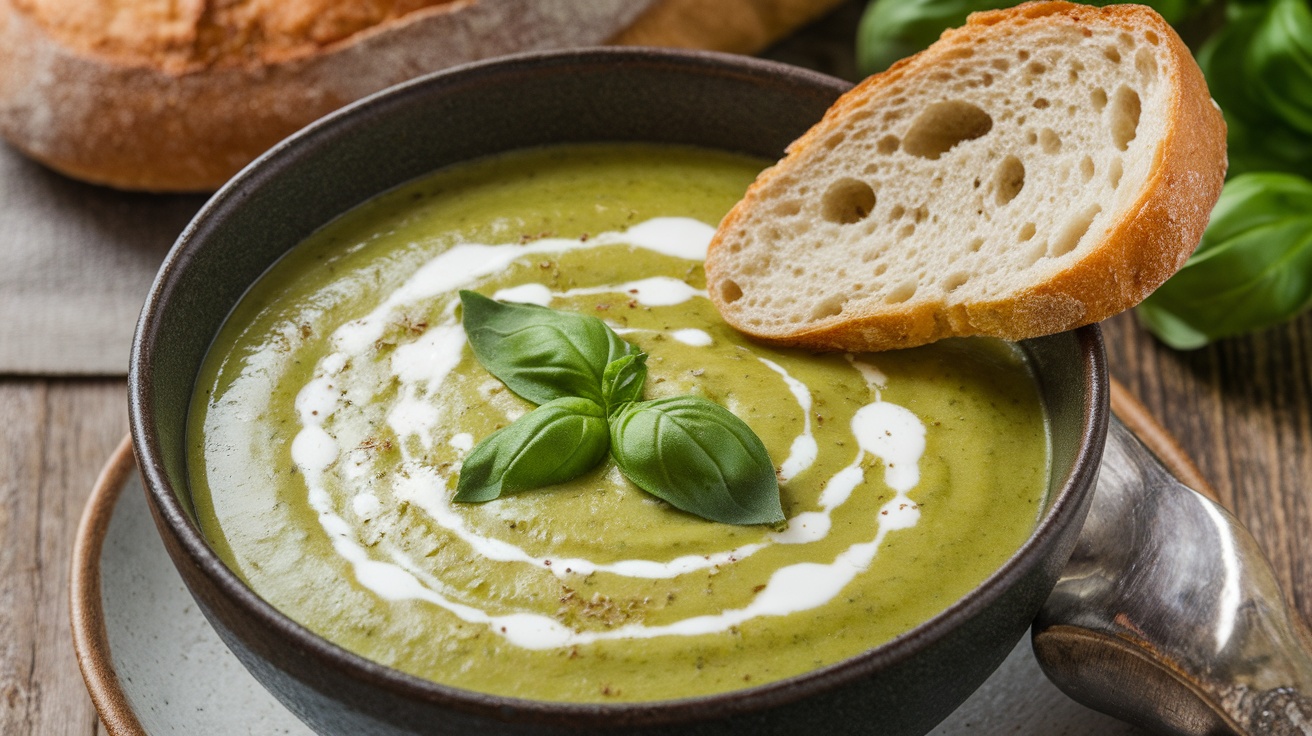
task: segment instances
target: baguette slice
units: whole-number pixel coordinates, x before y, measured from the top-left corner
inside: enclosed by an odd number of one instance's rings
[[[785,158],[761,175],[722,223],[709,249],[706,268],[710,297],[729,324],[765,342],[812,348],[863,351],[905,348],[952,336],[990,335],[1014,340],[1048,334],[1103,320],[1136,304],[1181,267],[1199,241],[1221,188],[1226,166],[1224,122],[1191,55],[1168,24],[1148,7],[1127,5],[1098,8],[1061,2],[1042,2],[971,15],[966,26],[948,31],[930,48],[865,81],[839,99],[819,123],[791,145]]]

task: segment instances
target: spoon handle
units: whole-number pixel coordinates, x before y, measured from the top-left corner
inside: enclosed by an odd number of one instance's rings
[[[1078,702],[1162,734],[1201,736],[1232,733],[1247,736],[1312,736],[1312,639],[1305,625],[1286,604],[1270,566],[1250,534],[1226,510],[1177,481],[1119,420],[1113,418],[1097,487],[1086,524],[1067,567],[1033,625],[1033,646],[1041,667],[1054,683]]]

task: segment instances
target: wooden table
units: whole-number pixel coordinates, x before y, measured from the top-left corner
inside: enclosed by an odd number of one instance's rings
[[[73,537],[83,504],[99,468],[126,431],[126,390],[122,380],[67,380],[0,378],[0,601],[0,734],[90,734],[102,732],[73,657],[68,620],[68,566]],[[1285,590],[1306,619],[1312,618],[1312,492],[1312,316],[1262,335],[1232,340],[1192,353],[1176,353],[1157,344],[1124,314],[1105,325],[1113,374],[1142,399],[1179,440],[1268,553]]]

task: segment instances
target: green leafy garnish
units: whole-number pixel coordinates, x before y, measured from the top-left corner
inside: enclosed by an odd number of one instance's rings
[[[706,399],[691,395],[627,404],[610,420],[611,454],[622,472],[639,487],[681,509],[715,521],[743,524],[773,523],[783,521],[776,472],[759,438],[743,422],[726,409]]]
[[[565,397],[582,397],[601,405],[606,403],[601,389],[605,368],[615,360],[636,353],[636,348],[621,339],[600,320],[590,316],[558,311],[535,305],[497,302],[470,291],[460,291],[464,325],[473,352],[482,365],[516,394],[537,405]]]
[[[567,481],[593,469],[609,453],[622,473],[642,489],[680,509],[713,521],[734,524],[770,524],[784,521],[775,469],[761,441],[745,423],[726,409],[707,400],[691,396],[640,401],[647,374],[646,354],[624,341],[598,318],[531,305],[497,302],[470,291],[461,291],[463,324],[476,359],[518,395],[541,406],[480,442],[466,457],[457,483],[456,502],[478,502]]]
[[[1226,183],[1199,248],[1180,271],[1139,306],[1138,317],[1160,340],[1177,349],[1197,349],[1212,340],[1279,324],[1312,307],[1312,181],[1292,174],[1256,173],[1239,176]]]
[[[540,486],[566,482],[592,469],[606,456],[609,442],[605,413],[601,406],[585,398],[563,397],[541,405],[510,425],[492,434],[471,451],[464,462],[455,499],[460,502],[479,502],[491,500],[501,495],[535,489]]]

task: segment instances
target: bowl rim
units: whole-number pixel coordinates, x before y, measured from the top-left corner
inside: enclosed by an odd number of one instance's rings
[[[184,508],[168,477],[154,417],[153,360],[161,344],[159,311],[166,308],[192,251],[213,223],[240,206],[247,193],[284,168],[297,165],[298,157],[380,113],[380,109],[447,87],[464,87],[486,76],[558,63],[631,64],[677,67],[690,73],[714,73],[745,78],[782,77],[792,84],[841,94],[853,85],[822,73],[773,61],[709,51],[634,47],[598,47],[518,54],[466,64],[413,79],[351,103],[291,135],[244,168],[209,199],[181,233],[163,261],[145,301],[134,335],[128,377],[129,419],[134,452],[160,533],[172,537],[173,547],[223,595],[266,628],[293,641],[314,662],[403,697],[509,722],[542,720],[579,726],[666,725],[718,718],[769,709],[838,688],[917,654],[993,603],[1039,563],[1035,557],[1078,517],[1095,483],[1108,421],[1109,384],[1103,341],[1097,324],[1074,330],[1086,387],[1081,405],[1080,446],[1067,474],[1059,480],[1046,512],[1024,544],[970,593],[929,619],[889,641],[841,661],[788,678],[716,694],[667,700],[608,703],[575,703],[500,696],[444,685],[370,660],[308,630],[257,595],[214,552]]]

